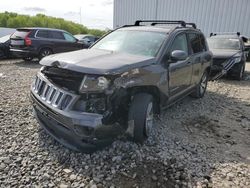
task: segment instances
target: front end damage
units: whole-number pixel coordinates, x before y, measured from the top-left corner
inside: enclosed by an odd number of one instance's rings
[[[65,146],[78,151],[91,152],[96,150],[109,144],[118,136],[124,133],[127,128],[127,111],[129,100],[127,92],[123,87],[114,87],[113,78],[96,75],[85,75],[81,73],[56,67],[51,67],[43,67],[37,75],[31,87],[31,97],[35,115],[40,125],[54,138]]]

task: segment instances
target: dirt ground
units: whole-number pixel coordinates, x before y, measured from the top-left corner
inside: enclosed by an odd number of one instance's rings
[[[225,78],[209,83],[207,92],[204,98],[198,100],[188,97],[163,112],[158,120],[151,138],[145,144],[141,146],[122,139],[108,147],[91,155],[73,152],[63,147],[47,135],[38,125],[32,114],[32,109],[29,99],[29,90],[33,77],[41,66],[36,62],[24,62],[20,60],[1,60],[0,65],[0,187],[94,187],[216,187],[250,187],[250,63],[247,63],[245,79],[241,81],[237,81]]]

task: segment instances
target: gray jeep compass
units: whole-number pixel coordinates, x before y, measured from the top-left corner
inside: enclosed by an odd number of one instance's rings
[[[195,24],[182,21],[164,21],[145,20],[136,21],[134,25],[128,25],[113,31],[102,38],[89,49],[53,55],[44,58],[39,62],[43,66],[36,76],[31,88],[31,95],[35,115],[40,125],[53,137],[65,146],[75,150],[89,153],[109,144],[120,135],[127,135],[136,142],[141,143],[149,136],[154,124],[154,114],[158,114],[164,109],[185,96],[189,95],[199,98],[204,96],[210,71],[212,55],[209,50],[204,36],[201,31],[197,29]]]

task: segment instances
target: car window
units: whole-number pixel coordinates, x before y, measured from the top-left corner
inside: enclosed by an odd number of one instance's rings
[[[200,35],[201,49],[204,53],[205,50],[206,52],[207,50],[205,39],[203,35]]]
[[[165,33],[156,32],[144,31],[139,31],[133,30],[129,31],[123,30],[118,30],[109,34],[94,45],[92,48],[99,49],[114,51],[127,53],[130,54],[146,56],[155,57],[161,46],[164,40],[167,36]]]
[[[96,41],[95,40],[95,37],[88,36],[90,37],[86,37],[92,42]]]
[[[189,38],[189,39],[191,46],[192,53],[198,53],[203,51],[201,45],[200,37],[199,34],[194,33],[190,33],[188,34]]]
[[[181,50],[187,53],[188,55],[188,48],[186,34],[179,34],[174,40],[170,49],[171,49],[170,52],[172,52],[176,50]]]
[[[65,40],[71,42],[76,42],[76,39],[71,35],[67,33],[63,33]]]
[[[50,38],[62,40],[66,40],[65,39],[63,35],[62,32],[58,31],[50,31]]]
[[[48,38],[48,34],[49,36],[48,31],[44,30],[38,30],[36,36],[36,37],[41,38]]]

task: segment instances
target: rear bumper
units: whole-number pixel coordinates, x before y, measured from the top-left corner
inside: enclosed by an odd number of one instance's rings
[[[35,116],[40,125],[46,132],[63,145],[71,149],[76,151],[80,151],[86,153],[91,153],[108,145],[112,143],[114,139],[118,134],[113,133],[117,132],[121,133],[121,128],[117,124],[113,125],[100,125],[91,128],[87,135],[77,131],[85,129],[88,130],[89,126],[85,126],[84,122],[94,123],[98,121],[94,116],[86,114],[81,115],[78,120],[76,116],[67,111],[68,115],[63,115],[53,110],[44,104],[36,98],[31,91],[31,98],[33,106]],[[79,122],[82,122],[80,125]]]
[[[30,50],[24,49],[26,50],[20,49],[15,49],[11,48],[10,51],[11,55],[15,57],[25,58],[26,57],[36,57],[38,56],[38,52],[34,50]]]

